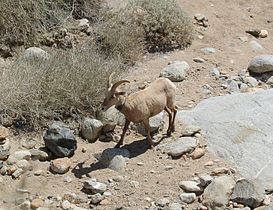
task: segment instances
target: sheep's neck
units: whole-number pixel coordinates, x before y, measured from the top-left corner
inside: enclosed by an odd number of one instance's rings
[[[120,99],[120,103],[115,106],[116,109],[122,112],[122,110],[126,102],[126,97],[122,96]]]

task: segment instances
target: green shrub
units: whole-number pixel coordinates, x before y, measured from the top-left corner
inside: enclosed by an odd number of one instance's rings
[[[2,72],[0,91],[0,113],[8,112],[13,113],[27,121],[37,122],[45,117],[51,118],[57,115],[61,116],[65,113],[70,113],[76,110],[87,111],[91,113],[99,107],[103,97],[107,82],[108,75],[113,71],[117,72],[117,75],[123,71],[119,61],[102,58],[94,49],[87,45],[77,49],[64,51],[58,50],[51,53],[49,60],[37,61],[28,61],[21,59],[14,63],[9,70]]]

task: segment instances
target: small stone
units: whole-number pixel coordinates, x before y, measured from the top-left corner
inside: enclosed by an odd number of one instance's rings
[[[197,146],[197,142],[195,138],[191,137],[181,137],[174,142],[166,146],[166,150],[167,154],[171,155],[174,158],[178,158],[187,153],[191,153],[196,147]]]
[[[201,22],[208,19],[205,17],[205,15],[198,13],[194,15],[195,20],[199,21],[197,22]]]
[[[103,193],[103,196],[108,197],[112,196],[112,193],[108,191],[107,191]]]
[[[170,202],[167,198],[163,198],[159,199],[156,203],[158,206],[163,207],[167,206]]]
[[[194,181],[182,181],[179,183],[179,187],[183,189],[185,192],[189,192],[200,193],[204,190],[198,185],[200,184]]]
[[[2,175],[6,175],[8,167],[7,169],[7,166],[3,165],[5,166],[2,166],[1,170],[0,168],[0,174]]]
[[[86,189],[90,190],[93,194],[100,193],[102,194],[103,193],[107,190],[107,185],[103,183],[90,180],[88,180],[83,183],[84,185],[83,187]]]
[[[145,164],[142,162],[138,162],[137,165],[139,166],[143,166]]]
[[[17,170],[17,166],[15,165],[13,165],[7,168],[7,174],[9,175],[11,175]]]
[[[100,203],[100,205],[105,206],[110,204],[111,203],[109,199],[103,199]]]
[[[182,193],[181,195],[180,193],[180,198],[182,202],[189,204],[194,202],[196,198],[196,194],[194,193]]]
[[[202,48],[201,51],[205,54],[211,54],[216,53],[216,49],[209,47],[204,47],[206,48]]]
[[[50,164],[50,168],[54,173],[63,174],[69,171],[70,168],[72,163],[71,164],[71,160],[69,158],[65,157],[66,158],[59,158],[51,161]]]
[[[240,86],[240,91],[244,93],[245,91],[246,93],[248,89],[248,85],[244,83],[243,82]]]
[[[19,160],[16,164],[17,167],[23,169],[23,171],[25,171],[29,170],[31,166],[30,167],[30,163],[26,160]]]
[[[11,147],[8,139],[7,139],[3,141],[1,141],[0,146],[0,160],[5,160],[9,157],[10,153],[10,149]]]
[[[259,83],[258,82],[254,77],[246,77],[246,82],[250,87],[254,87],[258,86]]]
[[[24,172],[23,169],[19,168],[17,170],[16,168],[16,172],[15,170],[13,174],[12,172],[12,177],[15,179],[21,176],[23,173]]]
[[[71,203],[69,201],[65,200],[64,200],[61,205],[61,206],[63,210],[67,210],[71,207]]]
[[[9,155],[8,159],[6,161],[8,165],[13,165],[17,163],[18,159],[16,159],[13,155]]]
[[[43,170],[40,169],[40,170],[35,171],[34,174],[35,176],[39,176],[43,174]]]
[[[268,31],[266,30],[261,30],[259,36],[261,38],[266,38],[268,35]]]
[[[213,177],[209,175],[205,174],[206,175],[200,175],[199,178],[201,186],[205,187],[209,185],[213,179]]]
[[[206,166],[213,166],[214,164],[214,162],[212,161],[208,161],[203,165]]]
[[[173,203],[169,205],[169,210],[182,210],[182,208],[181,204],[177,203]]]
[[[220,76],[220,70],[217,68],[213,68],[210,73],[212,77],[213,76],[218,77]]]
[[[100,121],[95,119],[87,118],[85,118],[81,128],[81,135],[90,142],[92,142],[96,141],[101,133],[103,127],[103,123]]]
[[[0,142],[4,140],[8,137],[9,133],[9,130],[3,126],[0,126]]]
[[[43,200],[39,198],[36,198],[32,200],[31,203],[31,207],[32,209],[36,209],[43,206],[44,202]]]
[[[191,155],[192,159],[198,159],[205,155],[205,151],[207,151],[203,148],[196,148]]]
[[[29,210],[31,205],[29,200],[27,200],[25,201],[19,205],[20,210]],[[0,208],[0,210],[5,210],[1,208]]]
[[[131,187],[136,188],[139,186],[139,182],[137,181],[131,181],[130,183]]]
[[[184,61],[175,61],[167,66],[166,66],[160,74],[161,77],[164,77],[169,79],[174,82],[179,82],[183,81],[186,77],[188,71],[190,67],[188,63]]]
[[[64,178],[64,182],[69,183],[70,183],[74,180],[69,176],[65,176]]]
[[[215,168],[211,173],[212,176],[217,176],[225,174],[227,174],[231,171],[227,168],[225,167],[218,167],[220,168]]]
[[[254,73],[259,73],[259,74],[267,72],[272,72],[273,70],[273,55],[257,55],[259,56],[255,56],[250,62],[248,66],[248,68],[249,72]]]
[[[248,41],[248,37],[247,36],[243,36],[238,38],[243,42],[247,42]]]
[[[30,151],[26,150],[20,150],[22,151],[17,151],[14,153],[14,157],[18,160],[24,160],[22,159],[29,160],[31,159],[31,155]]]
[[[46,154],[46,152],[39,149],[31,149],[30,151],[31,155],[31,159],[33,160],[37,160],[44,161],[49,159],[49,156],[47,152]]]
[[[95,193],[97,194],[91,195],[90,200],[91,203],[93,204],[97,204],[101,202],[104,198],[104,196],[99,193]]]
[[[196,57],[198,58],[193,58],[193,61],[197,63],[204,63],[206,61],[202,58]]]

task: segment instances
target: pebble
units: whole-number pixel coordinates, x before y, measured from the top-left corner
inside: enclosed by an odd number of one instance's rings
[[[65,200],[64,200],[61,205],[61,206],[63,210],[67,210],[71,207],[71,203],[69,201]]]
[[[193,61],[197,63],[204,63],[206,61],[202,58],[196,57],[198,58],[193,58]]]
[[[63,174],[69,171],[70,168],[72,163],[71,164],[71,160],[69,158],[65,157],[66,158],[59,158],[51,161],[50,164],[50,168],[53,173]]]
[[[199,193],[203,191],[204,190],[200,187],[198,182],[192,181],[181,181],[179,184],[180,188],[181,188],[186,192],[190,192]]]
[[[194,202],[196,198],[196,194],[194,193],[182,193],[181,195],[180,193],[180,198],[182,202],[189,204]]]
[[[95,193],[97,194],[91,195],[90,200],[91,203],[93,204],[97,204],[101,202],[104,198],[104,196],[99,193]]]
[[[213,177],[207,174],[203,175],[200,175],[199,178],[201,186],[205,187],[210,184],[213,179]]]
[[[90,190],[93,194],[100,193],[102,194],[103,193],[107,190],[107,185],[103,183],[90,180],[88,180],[83,183],[84,185],[83,187],[86,189]]]
[[[191,155],[192,159],[198,159],[205,155],[205,151],[207,151],[203,148],[196,148]]]
[[[43,170],[40,169],[40,170],[35,171],[34,174],[35,176],[39,176],[43,174]]]
[[[266,30],[261,30],[259,36],[261,38],[266,38],[268,35],[268,31]]]
[[[228,168],[224,167],[218,167],[220,168],[215,168],[211,173],[212,176],[217,176],[225,174],[228,174],[230,170]]]
[[[29,160],[31,159],[31,155],[30,151],[26,150],[20,150],[22,151],[17,151],[14,153],[14,157],[18,160],[24,160],[22,159]]]
[[[43,206],[44,202],[43,200],[39,198],[36,198],[32,200],[31,203],[31,207],[32,209],[36,209]]]
[[[159,199],[156,203],[158,206],[163,207],[167,206],[170,202],[169,199],[165,198],[160,198],[162,199]]]
[[[214,162],[212,161],[208,161],[203,165],[206,166],[213,166],[214,164]]]
[[[12,177],[16,179],[16,178],[20,177],[23,173],[24,172],[23,169],[19,168],[15,171],[14,172],[13,174],[12,172]]]

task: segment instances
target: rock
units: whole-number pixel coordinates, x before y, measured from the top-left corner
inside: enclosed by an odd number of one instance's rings
[[[50,163],[50,170],[54,173],[63,174],[69,171],[70,168],[72,163],[70,159],[66,157],[65,158],[61,158],[53,160]]]
[[[266,30],[261,30],[259,36],[261,38],[266,38],[268,35],[268,31]]]
[[[29,200],[25,200],[24,202],[19,205],[20,210],[29,210],[30,209],[30,205],[31,205]],[[0,208],[0,210],[2,210],[2,208]]]
[[[36,198],[32,200],[31,203],[31,208],[34,209],[38,209],[38,208],[43,206],[44,202],[43,200],[39,198]]]
[[[91,203],[93,204],[97,204],[101,202],[104,198],[104,196],[99,193],[95,193],[97,194],[91,195],[90,200]]]
[[[261,44],[254,40],[253,40],[249,42],[249,45],[253,52],[259,52],[264,50],[263,46]]]
[[[152,134],[158,133],[159,130],[163,128],[164,122],[163,118],[164,114],[163,112],[159,113],[158,115],[154,116],[149,119],[150,129]],[[140,124],[136,124],[136,131],[143,135],[146,135],[145,129],[143,123],[138,123]]]
[[[260,55],[255,57],[249,62],[248,68],[249,72],[254,73],[262,73],[269,72],[273,71],[273,55]]]
[[[191,155],[192,159],[198,159],[205,155],[206,150],[203,148],[196,148]]]
[[[205,15],[198,13],[194,15],[195,20],[200,21],[198,22],[203,21],[207,19],[205,16]]]
[[[12,177],[15,179],[19,178],[24,172],[25,171],[21,168],[17,168],[12,174]]]
[[[0,160],[5,160],[9,157],[10,153],[10,149],[11,147],[9,141],[10,140],[5,139],[7,140],[1,141],[0,146]]]
[[[16,166],[19,168],[23,169],[24,172],[30,169],[31,168],[30,163],[26,160],[19,160],[18,162],[17,160]]]
[[[220,168],[215,168],[211,173],[212,176],[217,176],[225,174],[228,174],[230,170],[228,168],[224,167],[218,167]]]
[[[158,206],[163,207],[167,206],[170,202],[167,198],[163,198],[159,199],[156,203]]]
[[[273,87],[273,76],[271,76],[266,82],[266,84],[271,85],[269,86]]]
[[[83,188],[84,188],[91,191],[92,194],[96,194],[98,193],[103,194],[107,189],[107,185],[103,183],[91,180],[86,180],[88,181],[84,181],[84,183],[82,184],[84,184]]]
[[[193,61],[197,63],[204,63],[206,61],[202,58],[196,57],[198,58],[193,58]]]
[[[126,163],[126,159],[130,157],[130,155],[129,151],[125,149],[115,148],[110,148],[105,150],[101,153],[98,153],[93,156],[105,167],[110,167],[115,170],[115,169],[119,170],[119,169],[123,170],[123,167],[124,169]],[[121,161],[120,163],[118,162]]]
[[[195,134],[200,132],[201,130],[201,128],[197,126],[193,125],[189,124],[191,125],[187,125],[183,126],[183,128],[181,130],[181,136],[194,136]]]
[[[31,159],[33,160],[37,160],[44,161],[49,159],[49,157],[48,153],[45,152],[39,149],[32,149],[28,151],[31,153]]]
[[[0,174],[4,176],[5,175],[7,174],[7,168],[8,170],[7,166],[3,165],[0,170]]]
[[[247,36],[243,36],[238,38],[243,42],[247,42],[248,41],[248,37]]]
[[[162,72],[160,74],[161,77],[164,77],[169,79],[174,82],[179,82],[183,81],[186,77],[188,71],[190,67],[187,62],[183,61],[176,61],[171,64],[170,64],[164,68]]]
[[[240,86],[240,91],[244,93],[247,92],[248,88],[248,85],[244,83],[243,82]]]
[[[85,31],[90,27],[88,19],[85,18],[77,20],[78,22],[78,30],[83,31]]]
[[[64,210],[68,210],[69,208],[70,210],[71,204],[69,201],[65,200],[61,203],[61,208]]]
[[[9,165],[13,165],[17,163],[18,159],[16,158],[12,155],[10,155],[6,161],[7,164]]]
[[[108,168],[112,169],[113,170],[119,172],[121,172],[125,171],[125,170],[127,159],[120,155],[118,155],[114,157],[113,158],[109,163]]]
[[[220,77],[220,70],[217,68],[213,68],[210,73],[211,76]]]
[[[47,52],[40,48],[36,47],[30,47],[25,50],[23,54],[23,58],[27,60],[45,60],[49,58],[49,54]]]
[[[102,122],[98,120],[89,118],[85,118],[87,119],[84,119],[81,129],[81,135],[90,142],[92,142],[96,141],[101,133],[103,126]]]
[[[216,49],[214,48],[208,47],[204,47],[206,48],[202,48],[201,51],[202,52],[205,54],[211,54],[216,53]]]
[[[170,203],[168,210],[182,210],[182,208],[181,204],[177,203],[172,203],[171,205]]]
[[[47,130],[44,134],[43,138],[45,143],[46,148],[54,154],[55,156],[60,157],[69,157],[73,156],[75,151],[77,148],[77,142],[75,137],[72,131],[63,124],[59,122],[54,122]]]
[[[255,208],[261,205],[265,197],[265,191],[261,184],[254,180],[253,180],[242,179],[237,181],[235,187],[231,196],[231,200],[238,203],[246,205],[252,208]]]
[[[108,132],[112,130],[114,130],[116,124],[117,125],[123,126],[125,123],[125,116],[120,112],[113,106],[104,112],[102,111],[98,111],[96,114],[96,118],[102,122],[103,124],[103,133]],[[105,130],[105,127],[109,127],[108,128],[108,130]],[[111,127],[112,125],[112,129],[109,129]]]
[[[36,145],[37,143],[35,139],[28,139],[26,140],[22,143],[22,146],[27,149],[33,149]]]
[[[30,160],[31,158],[31,153],[27,150],[20,150],[22,151],[17,151],[14,153],[14,157],[18,160]]]
[[[258,86],[259,82],[253,77],[246,77],[246,82],[250,87],[254,87]]]
[[[230,93],[234,93],[239,92],[239,88],[238,84],[235,80],[229,79],[226,81],[228,88],[228,89]]]
[[[43,170],[38,170],[34,172],[35,177],[36,176],[39,176],[43,174]]]
[[[177,120],[187,124],[193,124],[201,127],[207,141],[207,151],[228,161],[237,168],[239,173],[244,177],[248,179],[252,179],[257,178],[265,187],[269,191],[273,191],[273,165],[272,158],[273,150],[271,137],[273,128],[272,120],[273,112],[273,90],[269,89],[250,93],[240,93],[224,96],[214,97],[204,100],[193,109],[189,111],[179,111],[177,115]]]
[[[235,182],[231,177],[227,176],[222,176],[216,178],[205,188],[203,196],[203,204],[210,209],[224,209],[224,207],[228,204],[230,195],[231,195],[233,189],[235,184]]]
[[[203,190],[201,186],[199,186],[199,183],[194,181],[182,181],[179,183],[179,187],[183,189],[186,192],[191,192],[199,194],[199,193],[203,192]]]
[[[183,154],[190,153],[197,147],[197,142],[195,138],[191,137],[181,137],[174,142],[167,145],[165,149],[167,153],[168,154],[172,156],[174,158],[178,158],[182,156]]]
[[[8,137],[9,133],[9,130],[6,128],[0,125],[0,142],[4,140]]]
[[[193,203],[194,202],[196,198],[196,194],[194,193],[184,193],[180,194],[180,200],[185,203],[188,204]]]
[[[206,187],[207,186],[212,182],[213,178],[212,176],[206,174],[204,175],[200,175],[199,177],[200,183],[202,187]]]

